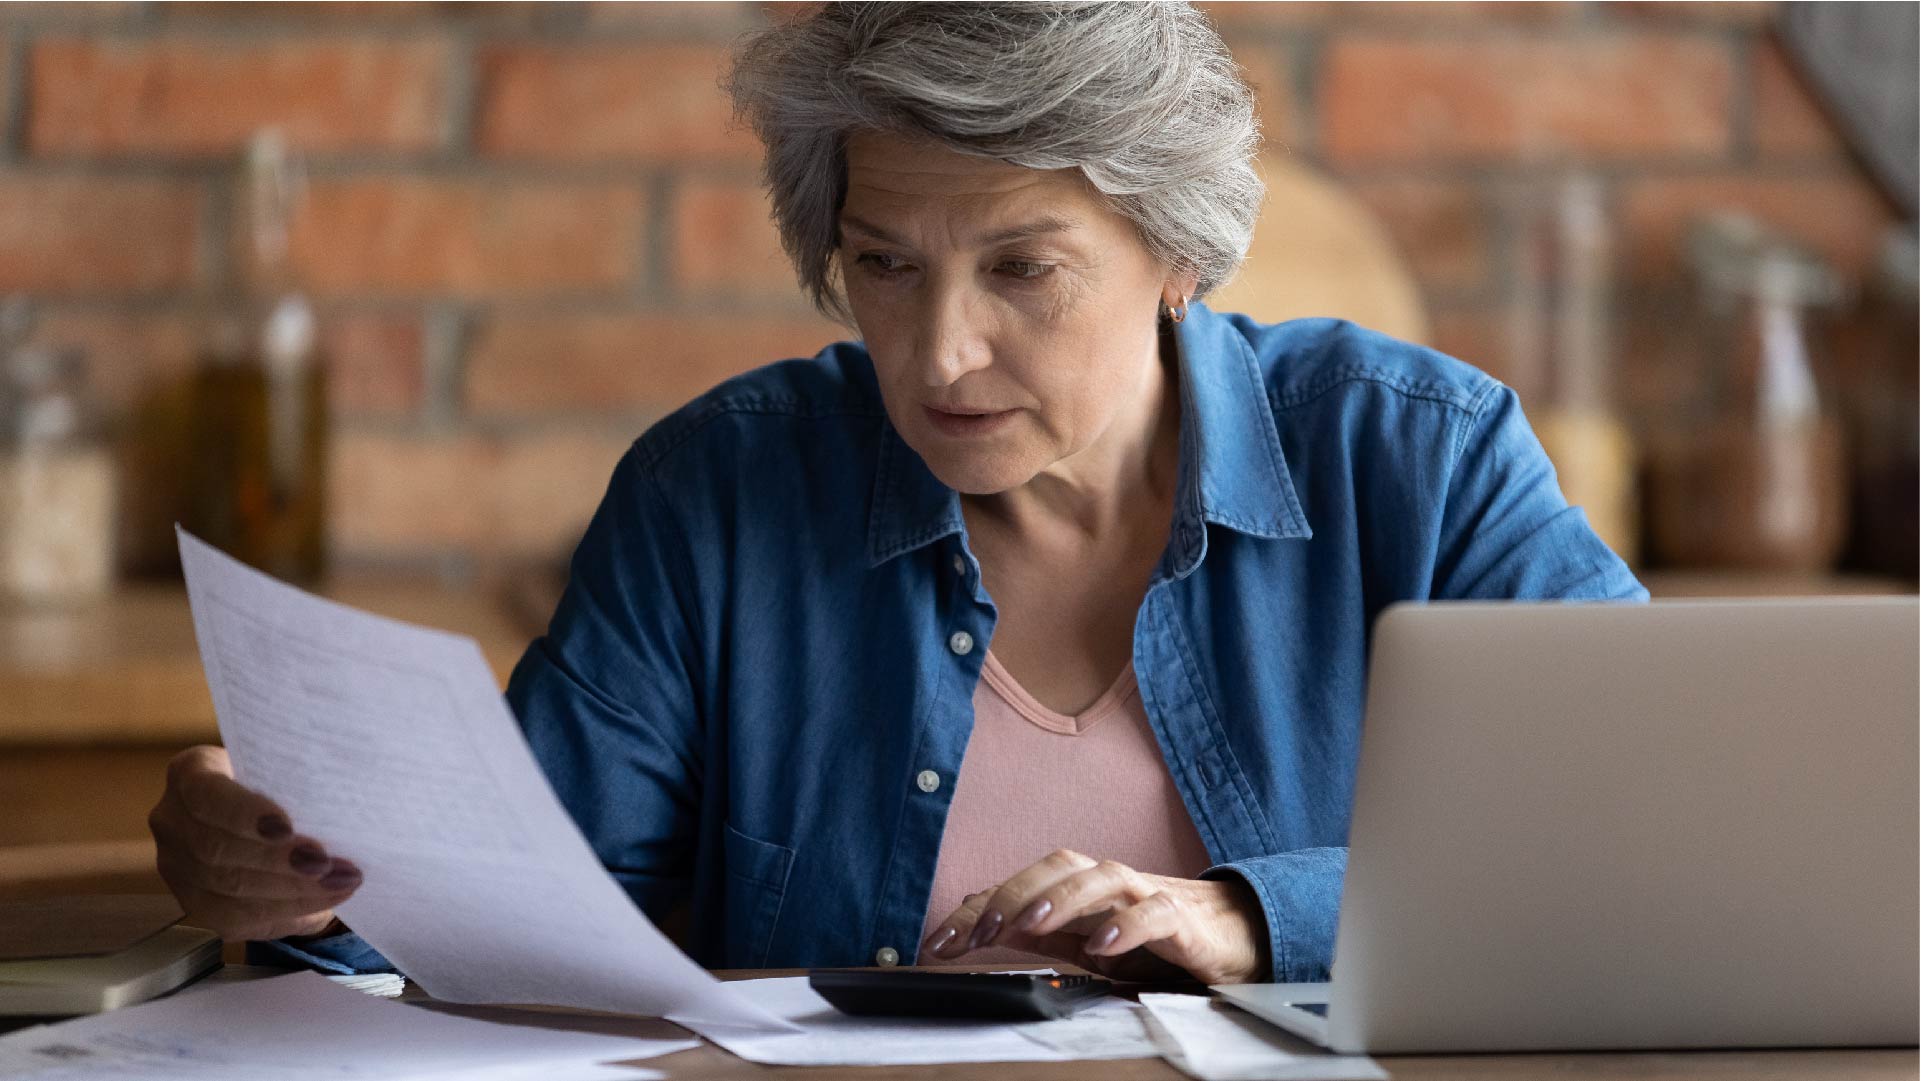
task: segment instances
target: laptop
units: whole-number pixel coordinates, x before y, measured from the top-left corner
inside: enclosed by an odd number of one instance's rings
[[[1378,619],[1331,983],[1222,986],[1213,989],[1229,1001],[1313,1042],[1344,1053],[1884,1046],[1917,1044],[1917,730],[1921,725],[1916,599],[1894,598],[1661,602],[1649,605],[1473,603],[1395,606]]]

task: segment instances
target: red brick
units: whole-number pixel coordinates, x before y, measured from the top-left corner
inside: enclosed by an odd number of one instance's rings
[[[1693,314],[1673,300],[1656,309],[1625,297],[1617,297],[1609,329],[1611,336],[1608,388],[1614,407],[1624,419],[1637,423],[1683,402],[1702,385],[1701,342],[1692,336]],[[1433,325],[1430,344],[1491,374],[1516,390],[1530,416],[1538,416],[1547,409],[1551,370],[1542,358],[1517,354],[1518,309],[1509,303],[1437,305],[1432,313]]]
[[[494,473],[486,479],[494,490],[485,532],[475,545],[484,555],[507,559],[569,557],[606,490],[615,466],[641,429],[605,431],[556,430],[502,444]]]
[[[684,180],[674,200],[672,278],[679,289],[690,292],[731,291],[798,294],[796,273],[782,248],[771,216],[771,205],[763,190],[754,183],[691,179]]]
[[[625,285],[634,273],[644,229],[644,200],[636,188],[612,183],[530,182],[400,177],[316,181],[296,224],[290,251],[298,272],[311,287],[322,292],[448,292],[502,294],[614,289]]]
[[[1885,201],[1865,179],[1848,171],[1800,177],[1768,177],[1726,173],[1627,182],[1621,204],[1627,273],[1641,280],[1670,280],[1685,275],[1684,246],[1687,229],[1696,218],[1718,210],[1745,211],[1816,250],[1847,274],[1858,274],[1868,266],[1885,230],[1894,222]]]
[[[1470,291],[1487,284],[1491,271],[1491,250],[1497,234],[1481,188],[1469,182],[1412,176],[1348,182],[1348,190],[1377,215],[1426,291]]]
[[[1509,26],[1551,26],[1576,22],[1582,17],[1581,5],[1562,0],[1406,0],[1376,0],[1376,2],[1337,4],[1337,22],[1457,27],[1478,24]]]
[[[1428,345],[1475,366],[1512,386],[1526,398],[1535,393],[1539,380],[1522,365],[1514,363],[1514,315],[1507,307],[1496,305],[1470,304],[1466,305],[1435,305],[1430,312],[1431,326]]]
[[[165,385],[192,373],[207,337],[207,322],[197,315],[170,311],[110,312],[55,310],[36,320],[36,337],[52,344],[79,348],[87,358],[90,385],[99,400],[115,414],[124,413]],[[329,366],[329,396],[336,413],[399,414],[417,409],[422,395],[422,333],[420,317],[413,314],[320,312],[320,344]]]
[[[171,0],[157,6],[159,16],[171,23],[269,24],[361,28],[368,26],[405,26],[429,24],[480,24],[490,27],[532,27],[551,21],[564,6],[539,0],[499,0],[476,2],[421,0],[204,0]]]
[[[557,315],[501,316],[481,328],[468,356],[466,402],[476,413],[497,415],[592,409],[609,413],[665,413],[736,373],[781,359],[811,356],[829,342],[852,337],[851,332],[816,317],[766,318],[713,315],[638,314],[577,316]]]
[[[1310,149],[1309,126],[1304,121],[1294,91],[1293,73],[1287,57],[1281,50],[1266,46],[1235,43],[1231,47],[1234,58],[1243,68],[1243,75],[1254,92],[1257,116],[1260,120],[1266,150],[1270,153],[1299,153]]]
[[[1256,31],[1266,28],[1291,28],[1322,25],[1329,21],[1343,4],[1316,0],[1202,0],[1195,5],[1223,32]]]
[[[1222,30],[1255,31],[1268,28],[1283,29],[1397,25],[1455,27],[1483,24],[1507,26],[1555,25],[1579,20],[1582,5],[1563,0],[1464,2],[1441,0],[1369,0],[1365,2],[1269,2],[1265,0],[1211,0],[1197,4]]]
[[[1651,293],[1623,292],[1614,306],[1613,328],[1617,366],[1614,393],[1627,415],[1651,429],[1671,421],[1673,417],[1710,401],[1719,358],[1713,355],[1704,333],[1703,315],[1691,290],[1674,289]]]
[[[108,25],[137,22],[149,5],[139,0],[10,0],[0,10],[10,22],[28,22],[57,25],[79,25],[91,28]]]
[[[763,8],[788,9],[803,6],[789,3],[764,5],[730,0],[604,0],[587,4],[587,25],[594,30],[639,30],[684,33],[731,34],[754,28],[772,14],[777,16],[785,12],[764,13]]]
[[[1832,158],[1846,155],[1845,145],[1778,43],[1770,40],[1760,44],[1754,54],[1755,71],[1753,115],[1755,147],[1767,157]]]
[[[1771,0],[1610,0],[1598,6],[1604,18],[1628,22],[1684,24],[1723,27],[1757,27],[1773,22],[1781,5]]]
[[[725,47],[700,45],[597,45],[573,46],[514,46],[489,49],[482,54],[478,145],[487,154],[503,158],[757,162],[760,148],[750,131],[733,126],[730,105],[718,85],[727,53]]]
[[[151,41],[71,39],[38,42],[31,51],[26,142],[34,155],[105,155],[151,153],[206,155],[229,153],[260,127],[279,126],[304,151],[423,150],[438,144],[443,123],[446,51],[439,43],[420,41],[282,41],[254,43],[184,38]]]
[[[1329,45],[1321,78],[1322,144],[1331,160],[1347,163],[1583,158],[1614,159],[1676,155],[1719,155],[1729,150],[1733,69],[1726,49],[1714,42],[1688,38],[1640,36],[1576,40],[1496,38],[1471,40],[1370,38],[1338,40]]]
[[[418,314],[321,313],[319,342],[328,367],[329,403],[336,414],[399,415],[413,413],[420,407],[424,393],[423,324]]]
[[[343,559],[411,557],[453,550],[484,563],[562,556],[572,547],[604,493],[615,465],[637,432],[549,431],[523,434],[511,440],[468,434],[444,438],[345,431],[333,441],[330,482],[332,541]]]
[[[329,525],[331,542],[342,556],[451,549],[473,545],[481,539],[489,513],[489,457],[481,443],[471,438],[435,439],[431,437],[379,434],[348,430],[336,432],[331,442],[329,470]]]
[[[202,214],[197,186],[176,180],[51,176],[0,175],[0,291],[166,290],[186,287],[193,281],[196,237]]]
[[[165,384],[177,381],[192,371],[203,339],[201,322],[189,315],[169,312],[68,311],[47,311],[36,320],[36,338],[54,345],[79,349],[86,356],[90,387],[103,405],[116,415],[125,413]]]

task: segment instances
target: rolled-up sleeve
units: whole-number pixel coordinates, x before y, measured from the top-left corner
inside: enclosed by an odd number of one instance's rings
[[[1560,489],[1552,463],[1524,416],[1516,393],[1494,382],[1480,394],[1457,436],[1458,447],[1445,498],[1432,599],[1647,600],[1647,593],[1623,561],[1594,532],[1581,508],[1569,506]]]
[[[1339,904],[1348,851],[1346,847],[1317,847],[1220,864],[1203,873],[1203,879],[1240,878],[1253,889],[1264,915],[1271,970],[1264,978],[1276,982],[1317,982],[1329,979]]]

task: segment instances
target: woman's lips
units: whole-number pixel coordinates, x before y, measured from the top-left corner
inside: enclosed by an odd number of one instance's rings
[[[1010,420],[1016,411],[1006,410],[987,412],[952,412],[924,406],[923,410],[930,423],[939,431],[949,436],[958,437],[979,436],[993,432]]]

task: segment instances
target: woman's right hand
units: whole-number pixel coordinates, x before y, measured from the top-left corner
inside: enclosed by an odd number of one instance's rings
[[[336,929],[333,908],[351,896],[362,882],[361,872],[349,861],[331,856],[317,841],[297,834],[287,814],[271,800],[237,783],[225,748],[196,745],[169,761],[165,791],[147,819],[157,845],[157,870],[183,909],[187,923],[214,931],[228,941],[322,934]]]

